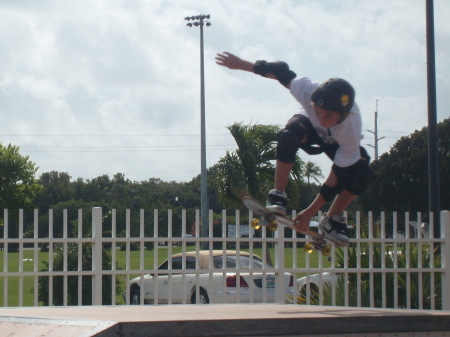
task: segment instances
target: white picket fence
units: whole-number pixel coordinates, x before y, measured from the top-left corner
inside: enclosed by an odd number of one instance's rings
[[[83,276],[92,276],[92,305],[102,305],[102,276],[112,275],[111,304],[116,305],[115,287],[118,278],[122,278],[125,289],[131,278],[155,272],[158,266],[158,256],[164,251],[170,257],[174,251],[173,246],[178,245],[184,253],[193,241],[196,250],[207,247],[212,252],[214,243],[221,243],[224,251],[230,246],[239,253],[245,249],[253,254],[255,246],[261,247],[262,258],[272,251],[273,268],[265,269],[266,273],[272,272],[280,279],[275,284],[282,285],[281,278],[287,271],[296,278],[306,277],[306,302],[295,301],[300,289],[294,288],[293,303],[312,304],[311,291],[313,279],[326,280],[325,275],[342,275],[344,281],[344,294],[337,293],[336,282],[332,282],[332,305],[337,305],[338,297],[344,295],[344,306],[376,306],[374,299],[381,289],[383,301],[380,307],[386,307],[390,296],[394,296],[393,308],[413,308],[409,294],[406,304],[398,302],[398,275],[405,276],[407,294],[415,293],[419,299],[417,309],[438,309],[435,298],[442,298],[442,310],[450,310],[450,211],[441,211],[441,238],[433,238],[433,217],[426,228],[410,225],[421,221],[422,213],[414,214],[415,222],[410,221],[410,213],[405,213],[405,231],[402,236],[398,230],[397,213],[393,214],[392,237],[385,237],[386,216],[383,212],[376,217],[381,219],[375,224],[373,213],[369,212],[363,225],[369,229],[367,238],[361,230],[362,213],[357,212],[349,222],[356,224],[356,238],[352,240],[352,248],[343,248],[343,265],[336,268],[337,248],[333,246],[329,257],[317,258],[305,252],[304,265],[299,265],[298,246],[308,242],[309,238],[297,237],[295,231],[285,237],[285,230],[270,232],[264,227],[258,236],[248,223],[242,223],[240,212],[222,212],[222,237],[213,237],[213,213],[209,214],[209,236],[201,238],[198,226],[194,237],[186,234],[186,211],[182,210],[182,224],[172,224],[172,210],[168,210],[168,236],[159,236],[158,210],[154,210],[154,231],[152,236],[144,232],[144,210],[140,210],[139,237],[131,237],[131,212],[127,209],[125,238],[116,235],[116,211],[112,209],[112,237],[102,237],[103,213],[101,208],[92,208],[92,237],[82,238],[82,210],[78,211],[78,237],[71,237],[68,232],[67,210],[63,215],[63,237],[53,237],[53,210],[49,212],[49,237],[38,237],[38,210],[34,211],[34,238],[24,238],[23,210],[19,211],[18,222],[11,223],[8,210],[4,210],[4,237],[0,239],[3,269],[0,275],[0,306],[42,306],[38,299],[38,277],[49,277],[48,301],[52,306],[54,281],[56,277],[63,277],[63,305],[68,305],[68,277],[78,277],[78,305],[82,305],[83,290],[81,286]],[[68,270],[68,246],[71,242],[78,244],[78,271]],[[82,270],[82,247],[84,243],[92,243],[92,270]],[[102,249],[104,244],[111,244],[112,268],[107,270],[102,270]],[[55,271],[53,263],[56,245],[62,246],[64,266],[63,271]],[[42,271],[39,264],[41,244],[48,244],[48,270]],[[125,269],[116,269],[117,249],[120,244],[125,244]],[[431,251],[435,246],[440,246],[440,263],[435,264],[434,254],[429,254],[430,260],[423,261],[423,251]],[[374,250],[381,249],[381,256],[392,254],[393,265],[386,265],[386,259],[381,259],[381,265],[376,265]],[[131,263],[131,244],[139,243],[139,266]],[[364,301],[361,280],[369,278],[369,305]],[[153,261],[145,261],[145,243],[154,243]],[[357,281],[356,298],[351,301],[349,293],[355,293],[348,285],[348,280],[355,277]],[[276,299],[277,303],[285,303],[285,292],[280,286],[276,288]],[[18,238],[8,238],[8,226],[19,226]],[[426,287],[431,287],[429,304],[423,305],[423,292]],[[319,287],[319,304],[324,304],[323,291],[326,283],[320,282]],[[213,273],[213,271],[185,269],[180,273]],[[399,265],[400,249],[406,254],[406,265]],[[181,226],[181,236],[176,238],[172,235],[174,226]],[[15,253],[7,252],[10,244],[18,244],[19,250]],[[387,281],[394,279],[393,294],[387,291]],[[356,266],[349,263],[349,258],[356,250]],[[227,215],[235,217],[235,224],[227,224]],[[32,291],[32,303],[23,299]],[[241,236],[241,227],[245,228],[249,235]],[[418,256],[412,254],[414,246],[418,248]],[[441,287],[436,286],[436,279],[441,279]],[[125,304],[130,304],[130,297],[126,295]],[[11,303],[11,297],[18,298],[17,303]],[[196,210],[196,224],[201,219]],[[228,237],[231,227],[234,237]],[[27,288],[24,284],[32,284],[32,289]],[[254,214],[249,212],[249,223]],[[413,277],[419,283],[416,289]],[[381,273],[381,285],[377,284]],[[285,260],[293,261],[287,266]],[[162,248],[160,242],[166,242]],[[368,266],[362,262],[368,260]]]

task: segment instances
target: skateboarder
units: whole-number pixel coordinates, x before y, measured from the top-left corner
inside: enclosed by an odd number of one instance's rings
[[[285,216],[287,200],[286,186],[299,148],[312,155],[324,153],[333,161],[332,169],[314,201],[294,219],[297,228],[301,231],[308,229],[311,218],[328,202],[332,202],[330,209],[319,221],[319,227],[330,240],[346,245],[349,243],[346,221],[342,213],[358,195],[369,188],[375,176],[369,166],[370,157],[360,143],[362,136],[362,124],[359,109],[355,101],[355,90],[346,80],[338,78],[330,78],[319,84],[306,77],[298,77],[285,62],[260,60],[253,63],[242,59],[228,52],[217,53],[216,63],[227,68],[246,71],[277,80],[288,89],[301,105],[300,111],[289,120],[284,129],[278,134],[274,188],[268,192],[269,211]]]

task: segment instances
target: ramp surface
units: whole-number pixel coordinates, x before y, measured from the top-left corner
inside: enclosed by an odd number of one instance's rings
[[[80,307],[41,307],[7,308],[0,309],[0,336],[98,336],[102,337],[119,336],[162,336],[166,337],[215,336],[329,336],[346,336],[350,337],[361,336],[412,336],[416,337],[427,336],[450,336],[450,311],[400,310],[312,306],[297,305],[257,304],[222,304],[218,305],[114,306]]]

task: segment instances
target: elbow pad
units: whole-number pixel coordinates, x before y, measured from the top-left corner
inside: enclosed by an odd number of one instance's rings
[[[272,73],[277,79],[280,83],[286,87],[290,84],[291,80],[296,77],[296,73],[289,69],[288,63],[281,61],[272,61],[268,62],[264,60],[259,60],[255,62],[253,67],[254,73],[262,76],[266,77],[268,73]]]

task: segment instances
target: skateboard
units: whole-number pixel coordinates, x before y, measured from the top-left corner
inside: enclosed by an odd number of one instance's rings
[[[260,216],[260,218],[253,218],[250,225],[256,230],[260,229],[262,225],[265,226],[271,231],[275,231],[278,227],[279,224],[297,231],[313,239],[311,242],[307,242],[304,246],[305,251],[310,254],[315,250],[320,251],[323,255],[327,256],[331,254],[331,243],[323,235],[309,229],[305,231],[298,231],[294,226],[294,222],[286,217],[273,213],[266,209],[261,203],[249,196],[244,196],[242,199],[245,206],[256,214]],[[333,244],[337,245],[336,243],[332,242]]]

